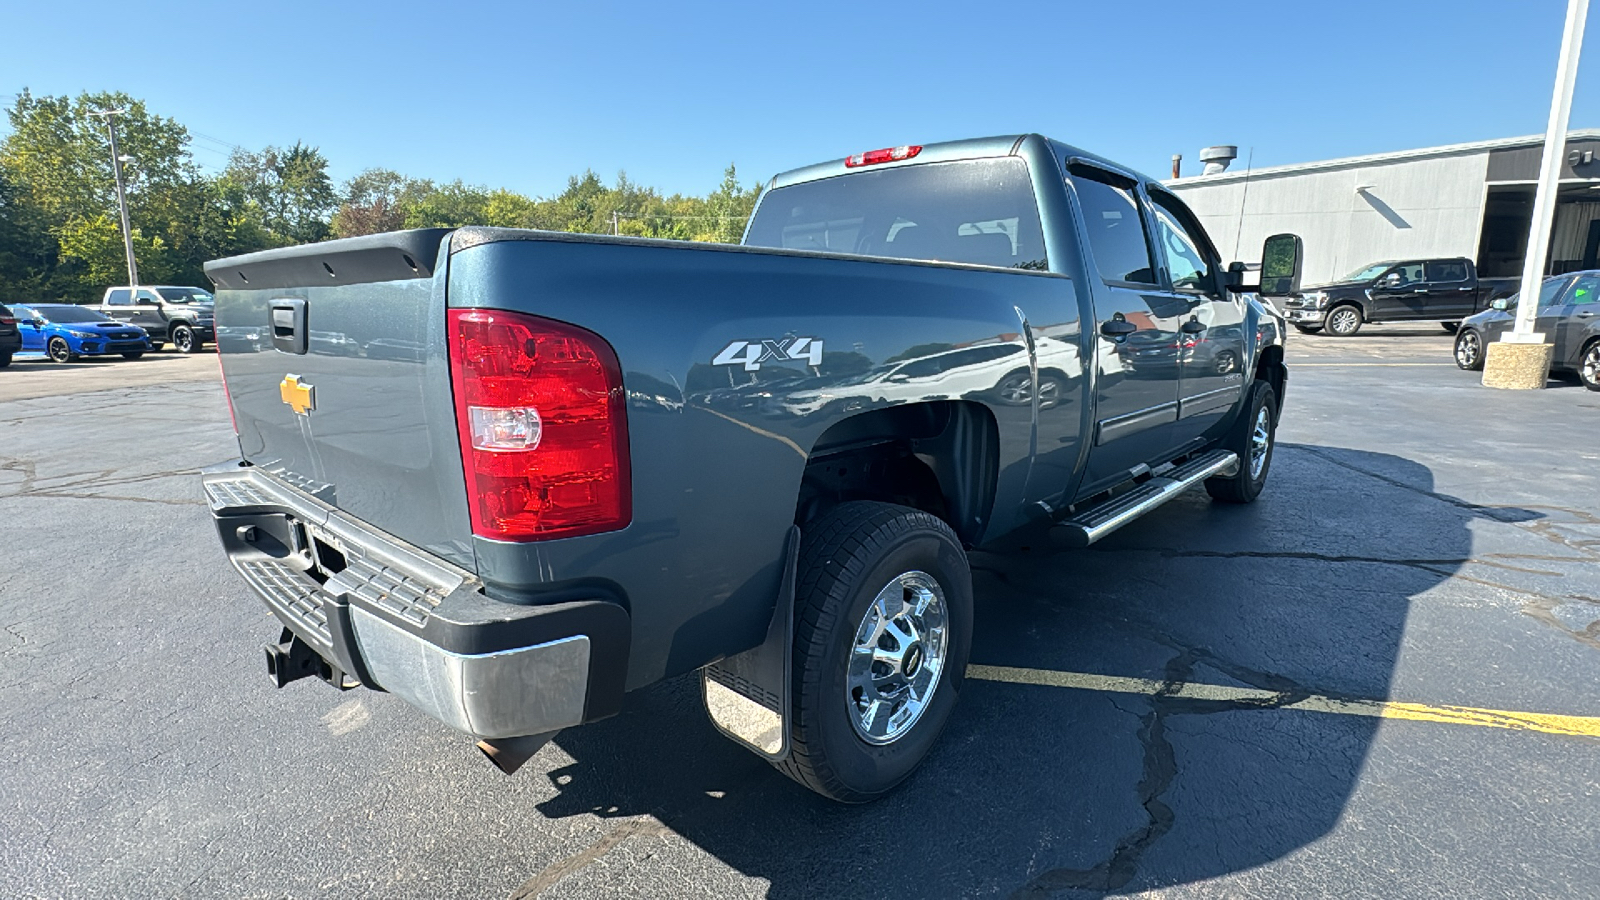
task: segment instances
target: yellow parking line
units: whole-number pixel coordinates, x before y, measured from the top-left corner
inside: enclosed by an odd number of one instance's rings
[[[1275,708],[1404,720],[1435,722],[1600,738],[1600,717],[1573,716],[1359,699],[1341,699],[1320,695],[1313,695]],[[1261,689],[1192,683],[1170,683],[1156,680],[1003,666],[968,665],[967,677],[988,681],[1189,699],[1269,704],[1283,694]]]

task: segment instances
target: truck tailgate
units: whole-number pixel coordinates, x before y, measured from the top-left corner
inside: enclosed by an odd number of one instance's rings
[[[244,459],[330,505],[468,569],[474,569],[464,484],[444,339],[445,297],[440,244],[449,230],[433,229],[342,240],[215,261],[205,268],[216,285],[217,344]]]

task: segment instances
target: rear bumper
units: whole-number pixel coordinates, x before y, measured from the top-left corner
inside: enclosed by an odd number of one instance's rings
[[[473,575],[328,506],[258,468],[234,462],[204,470],[201,481],[229,561],[284,625],[333,668],[367,685],[387,690],[451,727],[479,738],[504,738],[545,733],[611,715],[621,707],[631,625],[627,610],[611,600],[578,598],[542,605],[509,604],[488,598]]]

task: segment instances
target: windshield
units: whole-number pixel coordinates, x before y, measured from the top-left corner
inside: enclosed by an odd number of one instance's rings
[[[45,306],[33,307],[37,314],[48,322],[59,324],[107,322],[113,320],[92,309],[64,305],[62,306]]]
[[[1386,261],[1369,265],[1352,273],[1341,280],[1351,282],[1372,280],[1396,263],[1392,261]]]
[[[213,298],[211,294],[201,289],[180,287],[160,287],[155,289],[164,300],[173,303],[213,303]]]
[[[1019,158],[1008,157],[862,171],[776,189],[763,198],[744,242],[752,246],[821,251],[1043,270],[1046,260],[1042,230],[1026,163]]]

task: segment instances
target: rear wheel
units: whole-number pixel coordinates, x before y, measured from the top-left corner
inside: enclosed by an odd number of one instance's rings
[[[196,352],[200,347],[200,342],[196,339],[193,329],[185,324],[177,324],[172,327],[169,336],[174,347],[178,352],[186,354]]]
[[[1326,329],[1332,334],[1343,337],[1353,336],[1358,333],[1362,325],[1362,313],[1359,307],[1352,304],[1344,304],[1331,309],[1325,320]]]
[[[1460,322],[1441,322],[1441,326],[1446,333],[1451,334],[1456,334],[1461,324]]]
[[[59,363],[66,363],[72,361],[75,357],[67,341],[60,337],[52,337],[47,344],[47,354],[52,361]]]
[[[0,354],[0,368],[4,368],[10,365],[12,358],[12,353],[6,353]]]
[[[1263,489],[1269,472],[1275,440],[1277,409],[1275,393],[1268,381],[1254,381],[1247,404],[1234,427],[1221,445],[1221,449],[1232,450],[1239,458],[1238,471],[1232,476],[1206,479],[1205,487],[1212,498],[1222,502],[1243,504],[1253,502]]]
[[[887,503],[858,501],[841,504],[808,524],[800,554],[793,655],[790,757],[777,767],[789,777],[826,797],[855,804],[879,798],[908,777],[929,751],[951,714],[964,676],[970,645],[973,613],[970,568],[959,540],[947,524],[926,512]]]
[[[1578,375],[1584,386],[1591,391],[1600,391],[1600,340],[1595,340],[1588,345],[1580,356],[1578,368]]]
[[[1456,339],[1454,349],[1454,359],[1459,368],[1470,371],[1482,370],[1484,362],[1484,349],[1481,334],[1471,329],[1467,329],[1459,332]]]

